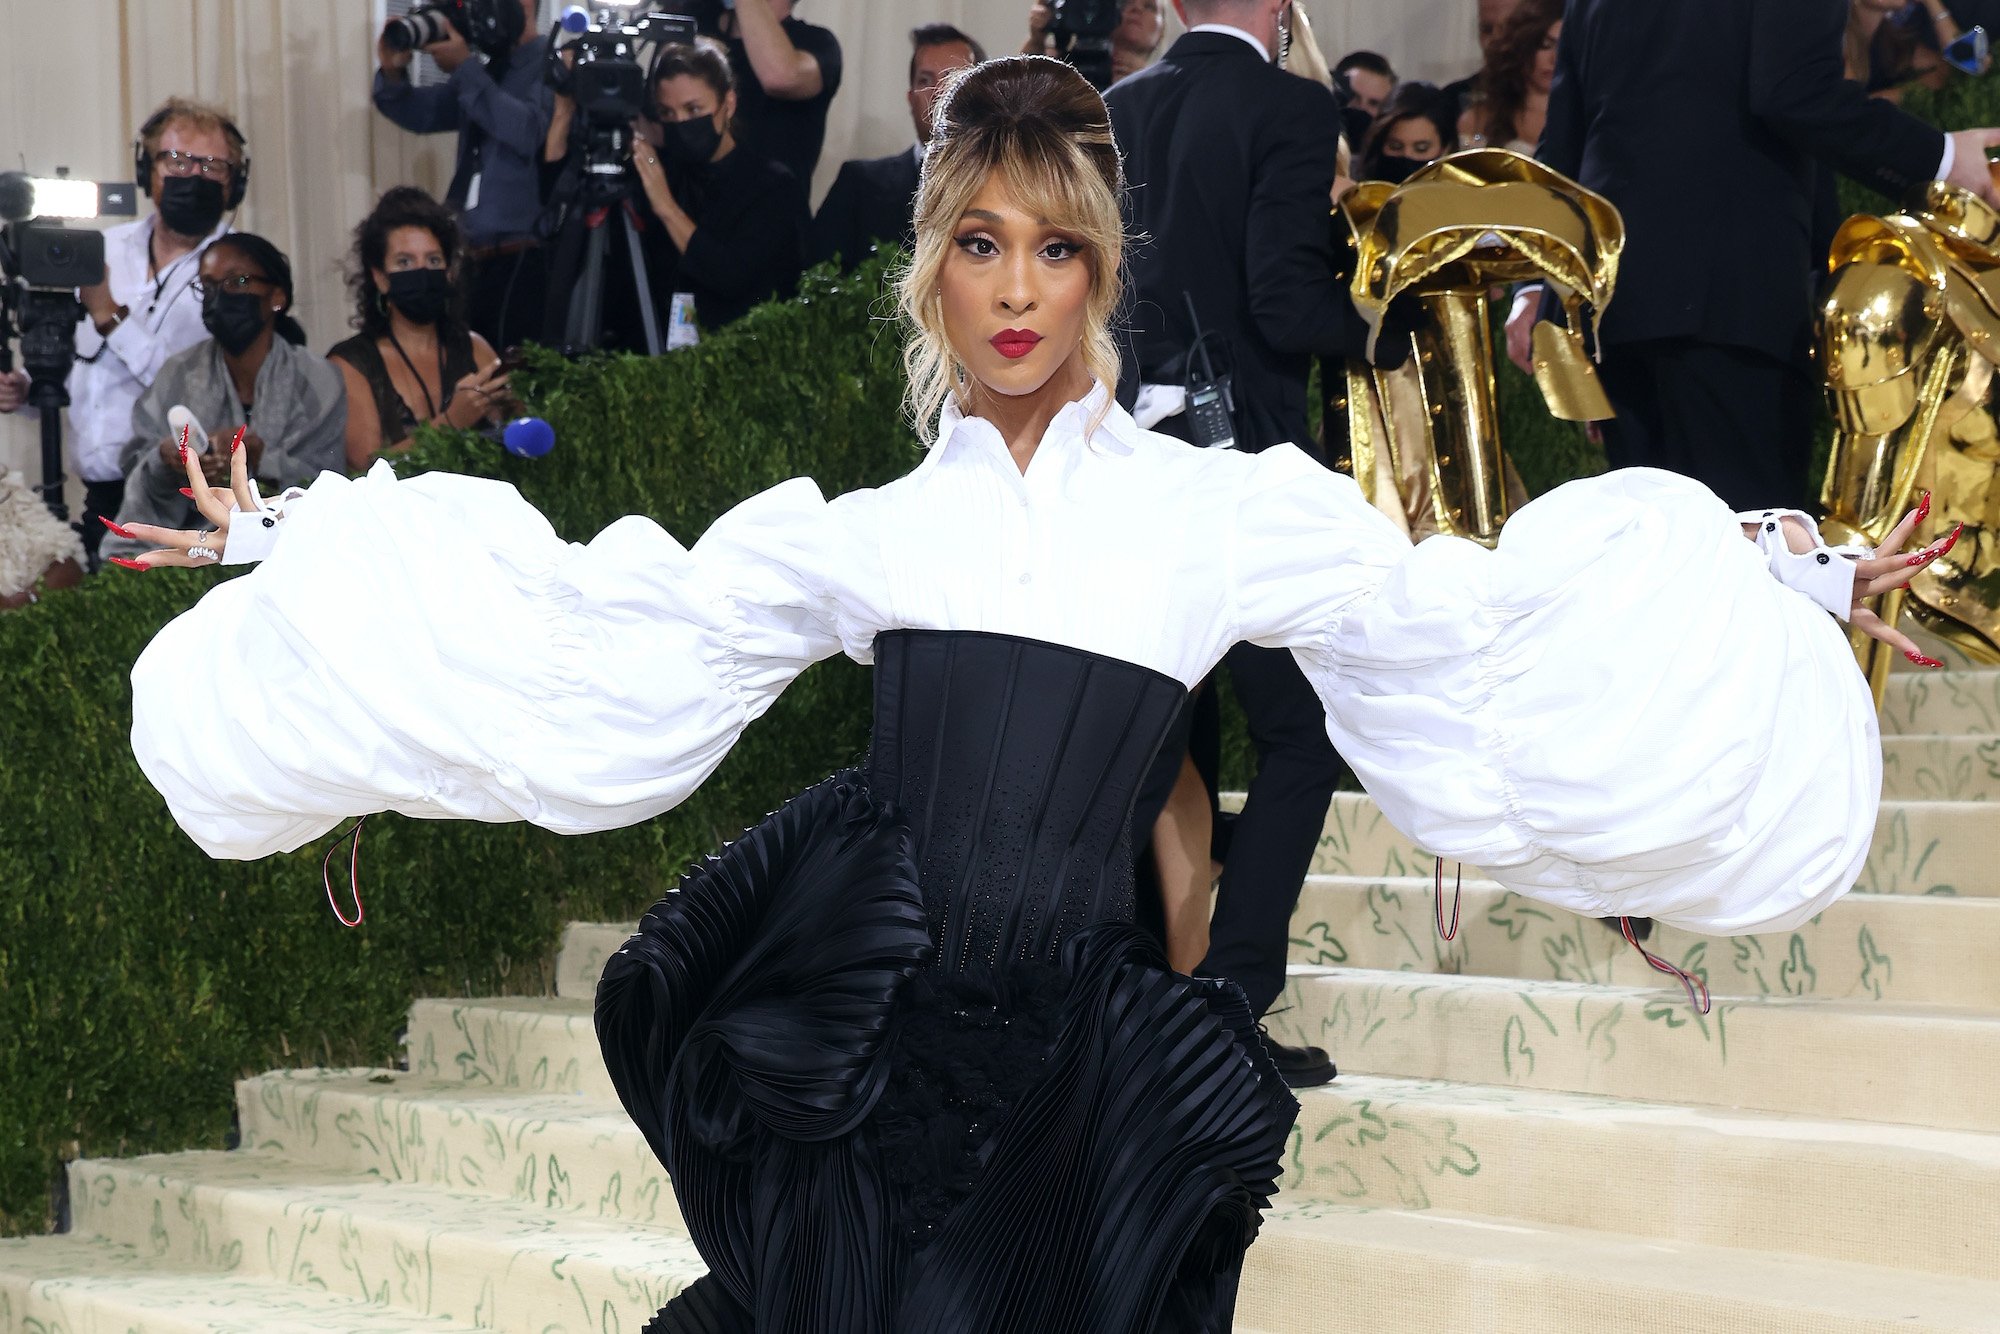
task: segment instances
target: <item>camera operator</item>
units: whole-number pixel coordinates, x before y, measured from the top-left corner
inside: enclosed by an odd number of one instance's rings
[[[249,175],[244,138],[226,112],[192,100],[172,98],[147,119],[135,140],[135,171],[142,189],[155,201],[155,214],[105,231],[106,281],[79,291],[87,316],[74,335],[78,359],[68,379],[72,454],[86,494],[80,532],[93,568],[103,531],[99,520],[117,514],[126,487],[119,453],[130,431],[133,406],[169,357],[204,340],[200,299],[193,291],[203,250],[229,229],[224,215],[240,203]],[[25,401],[29,380],[19,371],[0,374],[0,411],[15,412]]]
[[[738,105],[736,133],[742,146],[758,157],[769,159],[788,167],[803,189],[809,191],[823,145],[828,108],[840,86],[843,68],[841,47],[833,32],[795,17],[796,0],[736,0],[717,25],[734,72]]]
[[[537,32],[535,0],[472,0],[477,4],[518,7],[522,25],[513,48],[486,52],[482,63],[464,34],[445,17],[440,20],[446,36],[421,48],[450,76],[446,85],[415,88],[407,72],[415,51],[395,49],[385,33],[378,41],[378,68],[373,91],[374,106],[390,121],[415,134],[459,132],[455,166],[445,202],[461,210],[466,241],[467,324],[498,347],[540,334],[543,275],[534,232],[540,212],[539,160],[552,112],[552,95],[544,80],[544,41]]]
[[[911,230],[914,201],[932,130],[932,114],[946,76],[959,69],[980,63],[986,58],[977,40],[947,23],[928,23],[913,30],[907,97],[917,141],[914,147],[882,158],[851,160],[843,164],[812,223],[808,257],[814,265],[839,255],[844,269],[850,271],[867,257],[874,243],[902,244]]]

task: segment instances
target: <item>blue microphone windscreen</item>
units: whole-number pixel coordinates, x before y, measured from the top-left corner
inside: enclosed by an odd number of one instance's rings
[[[571,6],[563,11],[560,17],[561,26],[570,34],[575,35],[583,33],[589,26],[588,12],[580,6]]]
[[[537,417],[521,417],[509,422],[503,432],[502,443],[508,452],[520,457],[539,458],[549,453],[555,442],[555,433],[549,422]]]

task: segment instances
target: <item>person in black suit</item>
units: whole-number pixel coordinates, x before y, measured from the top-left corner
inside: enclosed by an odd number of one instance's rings
[[[1615,203],[1628,229],[1616,294],[1599,327],[1602,379],[1617,416],[1603,425],[1611,466],[1656,466],[1693,476],[1735,507],[1805,506],[1817,385],[1810,346],[1812,311],[1825,248],[1814,241],[1814,185],[1821,162],[1897,200],[1935,177],[1991,197],[1985,150],[2000,141],[1994,130],[1970,130],[1947,136],[1843,78],[1844,0],[1568,0],[1539,159]],[[1509,355],[1525,363],[1534,302],[1518,299],[1509,326]]]
[[[1329,214],[1342,120],[1334,94],[1273,64],[1289,0],[1174,0],[1189,29],[1158,63],[1114,85],[1105,96],[1126,167],[1131,231],[1140,238],[1129,260],[1130,313],[1125,325],[1120,400],[1131,407],[1146,384],[1149,403],[1166,402],[1185,381],[1194,333],[1187,311],[1191,300],[1217,364],[1233,376],[1236,446],[1253,452],[1288,441],[1317,456],[1305,410],[1312,357],[1359,358],[1367,329],[1349,298]],[[1229,844],[1203,971],[1237,981],[1258,1014],[1282,992],[1289,923],[1343,767],[1326,734],[1318,701],[1289,653],[1239,644],[1225,659],[1257,749],[1258,769]],[[1134,815],[1134,830],[1150,830],[1179,772],[1188,737],[1170,739]],[[1302,1086],[1334,1077],[1326,1052],[1271,1044],[1287,1080]],[[1212,741],[1214,690],[1200,696],[1208,714],[1193,721],[1198,763]],[[1155,428],[1187,438],[1184,415],[1167,415]]]
[[[865,260],[876,242],[903,244],[909,235],[922,161],[931,136],[932,111],[946,76],[958,69],[983,62],[986,54],[978,42],[952,25],[936,22],[913,29],[907,98],[918,141],[914,147],[882,158],[845,161],[811,225],[807,259],[811,265],[839,257],[846,272]]]

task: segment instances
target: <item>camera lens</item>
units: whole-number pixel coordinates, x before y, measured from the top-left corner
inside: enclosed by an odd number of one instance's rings
[[[45,258],[50,264],[61,267],[68,267],[74,264],[76,259],[75,251],[66,243],[61,241],[54,241],[49,244],[45,252]]]

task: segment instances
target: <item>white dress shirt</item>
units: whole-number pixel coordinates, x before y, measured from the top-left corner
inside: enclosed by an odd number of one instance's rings
[[[1259,53],[1261,58],[1268,64],[1272,58],[1270,50],[1261,39],[1245,30],[1230,25],[1217,23],[1194,25],[1186,31],[1193,33],[1208,32],[1229,34],[1243,40]]]
[[[904,628],[1006,632],[1138,663],[1196,685],[1237,641],[1293,650],[1325,706],[1330,735],[1397,829],[1431,851],[1482,868],[1509,888],[1592,916],[1647,915],[1713,933],[1782,929],[1815,913],[1854,882],[1871,841],[1881,773],[1872,699],[1835,621],[1772,578],[1728,507],[1699,484],[1664,472],[1632,469],[1563,486],[1513,516],[1497,550],[1441,536],[1414,547],[1344,478],[1285,445],[1257,454],[1204,450],[1138,428],[1100,386],[1055,417],[1024,473],[991,423],[946,409],[928,457],[898,481],[825,500],[810,479],[792,479],[735,507],[689,549],[644,517],[621,518],[586,546],[564,542],[508,485],[443,473],[399,480],[385,463],[356,481],[328,473],[290,504],[270,558],[163,629],[134,667],[134,752],[180,822],[213,856],[255,857],[305,844],[364,811],[533,823],[570,833],[649,819],[687,797],[801,670],[838,653],[869,662],[877,633]]]
[[[75,344],[78,359],[68,378],[70,443],[79,474],[88,482],[123,479],[118,458],[132,431],[132,407],[169,357],[210,337],[202,322],[202,300],[193,288],[203,250],[230,229],[226,220],[195,249],[152,276],[150,247],[157,214],[108,229],[104,234],[108,283],[112,301],[129,309],[129,315],[113,329],[108,339],[100,337],[87,317],[76,327]]]

